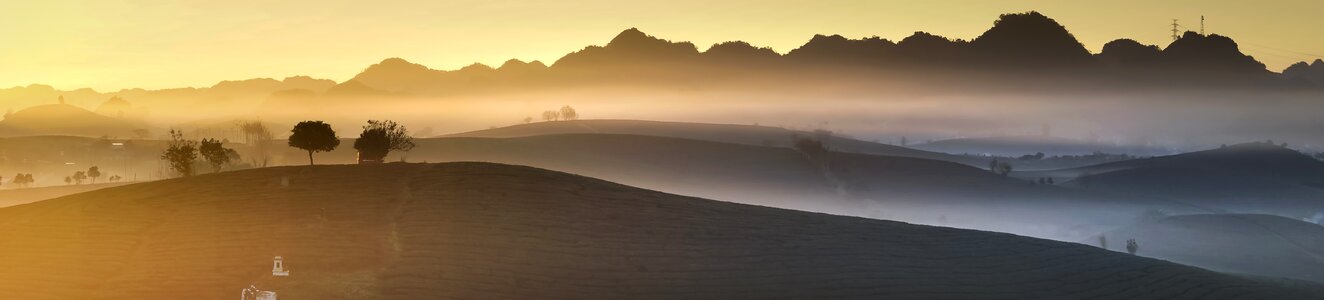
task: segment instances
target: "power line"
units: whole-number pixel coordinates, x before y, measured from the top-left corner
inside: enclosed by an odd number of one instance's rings
[[[1274,50],[1289,53],[1306,56],[1313,58],[1319,58],[1324,57],[1324,55],[1317,54],[1304,52],[1295,51],[1286,49],[1278,48],[1260,44],[1245,42],[1241,42],[1241,43],[1256,47]]]

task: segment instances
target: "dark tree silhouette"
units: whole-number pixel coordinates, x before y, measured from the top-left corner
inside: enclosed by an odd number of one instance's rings
[[[557,111],[550,110],[542,112],[542,117],[543,121],[555,121],[559,119],[560,115],[561,114]]]
[[[1133,239],[1128,239],[1127,242],[1126,249],[1128,253],[1133,255],[1137,252],[1139,247],[1137,242]]]
[[[564,105],[560,110],[560,116],[562,120],[577,120],[578,116],[577,111],[569,105]]]
[[[252,149],[249,155],[253,165],[263,167],[268,166],[270,159],[270,152],[274,138],[272,132],[261,121],[255,121],[251,122],[245,122],[238,125],[245,136],[245,144]]]
[[[820,139],[814,138],[796,137],[793,144],[796,150],[816,158],[822,156],[830,151],[823,143]]]
[[[77,171],[72,175],[72,179],[76,182],[74,183],[81,185],[83,181],[87,178],[86,173],[83,171]]]
[[[409,151],[415,147],[415,146],[405,126],[397,124],[396,122],[388,120],[379,121],[375,120],[370,120],[364,127],[359,137],[354,144],[355,149],[359,151],[359,158],[360,162],[367,161],[374,161],[381,162],[392,150]]]
[[[136,129],[132,130],[133,134],[140,139],[146,139],[150,137],[150,130],[146,129]]]
[[[314,165],[313,156],[313,152],[328,152],[333,150],[339,146],[340,142],[330,125],[321,121],[304,121],[297,124],[292,130],[292,134],[289,138],[287,145],[307,151],[310,165]]]
[[[100,171],[98,166],[93,166],[89,168],[87,172],[87,176],[92,180],[92,183],[96,183],[97,178],[99,178],[102,174]]]
[[[223,142],[215,139],[203,139],[200,143],[199,152],[212,168],[214,173],[220,171],[224,166],[228,165],[238,159],[238,153],[234,150],[229,148],[225,148]]]
[[[70,176],[66,176],[64,180],[67,186],[68,185],[72,183],[72,178]]]
[[[184,139],[181,131],[171,129],[170,133],[171,139],[167,148],[162,155],[161,158],[168,161],[172,169],[182,176],[191,176],[195,174],[194,167],[194,163],[197,158],[197,142]]]

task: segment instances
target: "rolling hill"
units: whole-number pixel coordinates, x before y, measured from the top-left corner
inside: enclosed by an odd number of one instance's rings
[[[133,136],[133,129],[148,128],[143,124],[101,115],[76,106],[64,104],[47,104],[27,108],[13,113],[0,120],[0,134],[7,136],[40,135],[67,135],[96,137],[101,136],[119,136],[124,137]]]
[[[1262,143],[1247,143],[1208,150],[1168,156],[1132,160],[1073,169],[1027,174],[1022,176],[1054,176],[1073,179],[1067,185],[1119,194],[1134,195],[1140,194],[1177,200],[1218,209],[1241,212],[1263,212],[1301,218],[1324,210],[1324,203],[1318,200],[1324,196],[1324,163],[1293,150],[1277,145]]]
[[[54,186],[12,189],[14,188],[0,189],[0,208],[5,207],[29,203],[85,192],[90,191],[127,184],[121,182],[119,183],[106,183],[75,185]],[[6,182],[5,186],[12,185]]]
[[[1139,255],[1163,259],[1226,272],[1271,276],[1283,276],[1324,283],[1324,226],[1278,216],[1254,214],[1199,214],[1195,215],[1180,215],[1142,222],[1104,234],[1112,250],[1122,251],[1126,239],[1135,239],[1140,246]],[[1087,243],[1097,243],[1091,239]]]
[[[444,137],[474,137],[497,138],[522,137],[557,134],[578,134],[591,133],[660,136],[749,145],[780,147],[791,147],[794,136],[821,138],[825,145],[835,151],[879,155],[921,158],[955,162],[976,166],[987,165],[987,159],[925,151],[814,132],[755,125],[720,124],[632,120],[573,120],[571,121],[542,122],[516,125],[449,135]]]
[[[925,226],[768,208],[670,195],[584,177],[526,167],[476,163],[264,168],[123,186],[0,209],[0,289],[5,298],[42,299],[228,299],[249,284],[279,292],[281,299],[610,298],[652,299],[751,298],[1063,299],[1068,298],[1129,299],[1205,298],[1290,299],[1321,298],[1299,290],[1157,260],[1111,252],[1087,246],[995,233]],[[269,273],[273,256],[284,256],[290,277],[272,277]]]
[[[1157,148],[1137,146],[1124,146],[1058,137],[1031,135],[1009,136],[949,139],[914,145],[913,148],[929,151],[954,154],[983,154],[999,156],[1019,156],[1043,152],[1047,155],[1085,155],[1095,153],[1102,153],[1140,155],[1146,156],[1150,155],[1169,154],[1166,150]]]
[[[562,134],[509,138],[440,138],[415,140],[418,146],[407,155],[409,161],[437,162],[476,161],[525,165],[579,174],[645,188],[692,196],[783,208],[1005,232],[1031,236],[1073,241],[1127,224],[1149,208],[1188,213],[1190,208],[1134,197],[1107,197],[1000,176],[977,168],[955,163],[927,159],[832,152],[816,159],[791,148],[756,146],[651,136],[607,134]],[[354,163],[356,155],[352,148],[343,146],[333,152],[317,155],[320,163]],[[304,159],[306,152],[286,152],[285,157]]]

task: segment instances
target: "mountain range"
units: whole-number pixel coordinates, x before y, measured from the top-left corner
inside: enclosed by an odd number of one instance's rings
[[[1031,77],[1068,75],[1093,82],[1198,86],[1214,82],[1224,85],[1230,82],[1243,86],[1318,86],[1318,70],[1324,66],[1295,66],[1282,75],[1265,69],[1265,65],[1240,51],[1236,42],[1225,36],[1187,32],[1164,48],[1143,44],[1130,39],[1120,39],[1107,43],[1101,53],[1091,53],[1064,27],[1051,18],[1036,12],[1002,15],[988,31],[969,41],[947,38],[919,31],[897,42],[877,37],[853,39],[837,35],[816,35],[805,44],[784,54],[739,41],[719,43],[702,52],[691,42],[675,42],[651,36],[635,28],[627,29],[602,46],[591,46],[568,54],[548,66],[536,61],[527,63],[512,59],[497,69],[478,64],[452,71],[435,70],[397,58],[391,58],[369,67],[350,80],[390,91],[421,94],[445,94],[476,90],[535,86],[547,84],[619,83],[714,84],[757,77],[783,79],[829,70],[830,74],[857,74],[850,71],[865,71],[881,76],[897,72],[927,74],[965,75],[993,73],[996,79],[1012,74]]]
[[[280,80],[265,78],[221,82],[211,87],[152,90],[130,89],[104,93],[88,89],[61,91],[41,85],[0,89],[0,99],[14,108],[38,104],[64,94],[74,103],[104,101],[114,95],[145,104],[228,106],[244,104],[249,110],[278,92],[301,91],[317,94],[348,96],[395,94],[400,95],[433,96],[593,85],[715,86],[742,83],[810,83],[854,79],[877,85],[880,79],[893,84],[948,85],[973,84],[953,79],[974,76],[985,88],[1030,87],[1038,89],[1089,86],[1116,87],[1116,83],[1136,87],[1207,87],[1324,88],[1324,62],[1299,63],[1277,73],[1240,51],[1236,42],[1227,36],[1187,32],[1165,47],[1142,44],[1128,38],[1105,43],[1100,53],[1090,53],[1063,25],[1038,12],[1002,14],[988,31],[968,41],[919,32],[897,41],[876,37],[853,39],[838,35],[816,35],[803,45],[783,54],[742,41],[719,42],[703,51],[691,42],[675,42],[651,36],[634,27],[623,31],[603,46],[589,46],[564,56],[549,65],[539,61],[510,60],[497,67],[475,64],[455,70],[437,70],[399,58],[388,58],[341,82],[300,76]],[[1050,77],[1063,80],[1051,85],[1033,84],[1028,78]]]

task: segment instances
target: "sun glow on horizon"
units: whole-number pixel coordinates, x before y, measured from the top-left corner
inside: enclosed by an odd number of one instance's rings
[[[898,41],[916,30],[967,40],[987,29],[998,14],[1038,10],[1064,24],[1089,50],[1097,52],[1105,42],[1121,37],[1166,46],[1172,18],[1180,19],[1184,30],[1199,30],[1198,17],[1209,16],[1207,31],[1236,38],[1243,50],[1277,71],[1296,61],[1317,59],[1324,50],[1324,41],[1316,31],[1324,22],[1312,13],[1324,10],[1324,2],[1301,0],[1250,5],[1234,1],[1205,1],[1090,3],[1054,1],[966,1],[937,3],[833,1],[829,3],[728,1],[720,3],[694,0],[632,3],[595,0],[571,3],[502,1],[392,1],[328,4],[311,1],[193,1],[145,2],[68,1],[8,2],[0,6],[0,87],[47,83],[59,89],[93,88],[103,92],[127,88],[207,87],[224,80],[305,75],[343,81],[370,65],[388,57],[399,57],[437,69],[454,69],[474,63],[497,65],[509,59],[538,60],[550,64],[563,55],[589,45],[602,45],[622,29],[636,27],[659,38],[694,42],[701,50],[721,41],[742,40],[784,53],[806,42],[814,34],[839,34],[854,38],[876,36]]]

